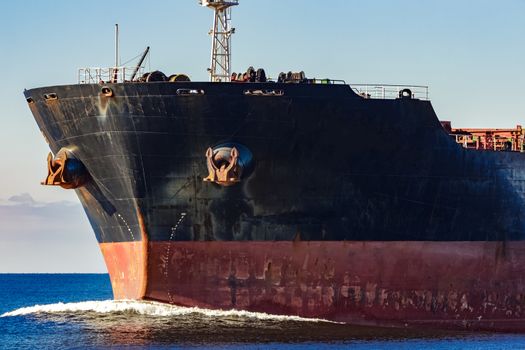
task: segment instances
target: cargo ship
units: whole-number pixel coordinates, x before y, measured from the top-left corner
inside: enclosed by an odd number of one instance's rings
[[[81,69],[78,84],[36,88],[24,91],[30,109],[51,150],[47,160],[48,174],[42,184],[74,189],[90,221],[108,269],[115,299],[147,300],[214,309],[235,309],[318,318],[358,325],[463,329],[524,332],[525,328],[525,159],[522,129],[453,129],[450,122],[440,122],[428,98],[427,86],[355,85],[336,80],[307,78],[304,73],[284,73],[271,80],[262,69],[232,75],[230,67],[231,10],[237,1],[201,1],[214,12],[210,82],[192,82],[185,74],[142,73],[141,62],[130,70],[117,64],[109,69]]]

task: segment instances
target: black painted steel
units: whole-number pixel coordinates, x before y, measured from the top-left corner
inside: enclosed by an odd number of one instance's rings
[[[29,90],[25,94],[37,122],[54,152],[66,146],[86,166],[93,180],[84,187],[76,190],[100,243],[142,240],[138,217],[143,217],[149,240],[424,240],[447,241],[480,240],[520,240],[524,239],[525,159],[523,153],[468,150],[456,144],[442,128],[429,102],[415,99],[378,100],[360,98],[346,85],[255,83],[157,83],[108,84],[114,96],[103,96],[100,85],[74,85],[47,87]],[[232,142],[244,145],[252,152],[254,169],[239,183],[228,188],[202,181],[207,175],[206,148]],[[284,96],[245,95],[245,90],[284,90]],[[44,94],[56,93],[57,99],[45,100]]]

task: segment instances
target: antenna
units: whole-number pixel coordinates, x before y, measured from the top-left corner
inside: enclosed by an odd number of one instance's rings
[[[238,0],[232,0],[228,1],[224,0],[198,0],[201,6],[210,8],[214,10],[214,24],[212,30],[208,33],[212,35],[211,62],[211,66],[208,70],[210,74],[210,82],[229,82],[231,77],[230,75],[231,53],[231,35],[235,33],[235,28],[230,28],[231,14],[231,7],[238,5]]]

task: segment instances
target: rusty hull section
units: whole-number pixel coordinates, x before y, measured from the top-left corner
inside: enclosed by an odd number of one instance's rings
[[[363,325],[402,326],[431,326],[446,328],[525,331],[525,283],[523,279],[525,267],[525,242],[255,242],[149,242],[148,285],[145,298],[179,305],[226,309],[236,309],[321,318]],[[123,262],[119,268],[109,270],[118,287],[127,280],[115,278],[113,274],[126,270]],[[136,280],[130,279],[130,290],[135,289]],[[117,256],[115,250],[110,256]]]
[[[149,264],[148,259],[148,236],[144,224],[143,216],[137,206],[137,219],[140,229],[141,237],[141,241],[125,242],[101,243],[99,245],[104,258],[111,282],[113,293],[115,299],[143,299],[145,295],[148,281],[148,268]]]
[[[145,294],[145,290],[147,283],[146,265],[147,253],[147,242],[139,241],[127,242],[103,243],[99,244],[102,253],[109,273],[114,297],[116,299],[142,299]]]

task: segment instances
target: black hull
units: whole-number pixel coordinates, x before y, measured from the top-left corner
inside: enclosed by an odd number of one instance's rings
[[[100,85],[67,85],[28,90],[24,94],[33,101],[29,105],[54,154],[65,146],[83,163],[93,179],[77,191],[100,243],[138,241],[268,241],[291,240],[314,241],[476,241],[523,240],[525,233],[523,217],[525,192],[525,159],[522,153],[468,150],[455,143],[441,126],[429,101],[410,99],[384,100],[362,99],[344,85],[199,83],[129,83],[107,85],[115,92],[113,97],[102,96]],[[253,153],[255,162],[252,173],[235,186],[225,187],[202,181],[207,174],[205,154],[207,147],[233,141],[246,146]],[[282,89],[284,96],[245,96],[246,89]],[[177,89],[203,89],[205,95],[177,95]],[[43,94],[56,93],[57,99],[45,100]]]

